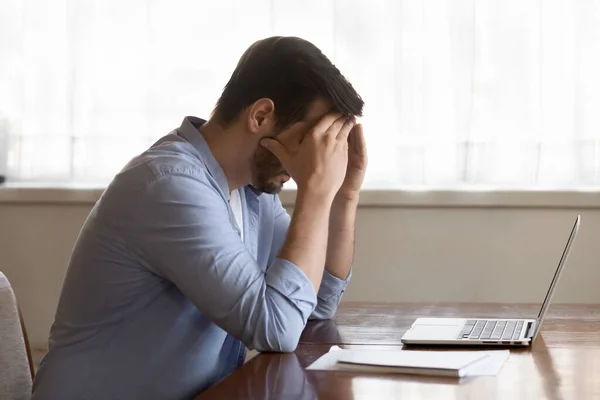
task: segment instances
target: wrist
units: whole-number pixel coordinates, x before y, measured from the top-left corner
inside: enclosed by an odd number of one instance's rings
[[[305,187],[298,187],[297,192],[297,201],[306,201],[312,203],[322,204],[326,206],[330,207],[334,200],[336,196],[335,192],[331,190],[321,190],[314,188],[309,185]]]
[[[345,191],[341,190],[335,195],[334,202],[353,203],[358,203],[360,195],[360,191]]]
[[[337,228],[341,228],[338,223],[342,223],[342,225],[348,225],[353,226],[354,222],[353,222],[357,212],[359,200],[358,196],[345,196],[338,193],[332,202],[330,216],[331,220]]]

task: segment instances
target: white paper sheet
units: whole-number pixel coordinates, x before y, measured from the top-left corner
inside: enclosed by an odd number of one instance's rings
[[[497,375],[508,358],[509,354],[509,350],[493,350],[489,351],[477,351],[488,356],[483,359],[466,368],[466,376],[493,376]],[[338,362],[340,352],[349,351],[366,351],[370,352],[375,351],[385,351],[389,352],[389,350],[344,350],[337,346],[332,346],[329,352],[325,354],[308,367],[307,370],[358,371],[360,366],[366,372],[373,372],[377,369],[367,365],[363,366],[353,365]],[[398,351],[417,351],[415,350],[395,350]],[[463,352],[454,352],[457,353],[465,353]]]

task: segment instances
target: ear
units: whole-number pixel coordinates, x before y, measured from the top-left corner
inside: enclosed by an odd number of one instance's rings
[[[261,98],[253,103],[248,110],[247,117],[247,122],[250,132],[259,136],[262,137],[273,134],[275,126],[275,113],[274,115],[275,107],[273,101],[268,98]]]

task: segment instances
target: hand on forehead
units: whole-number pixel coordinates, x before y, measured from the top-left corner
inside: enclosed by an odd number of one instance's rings
[[[287,147],[292,150],[300,144],[305,136],[307,134],[314,128],[324,131],[334,124],[335,122],[343,117],[341,113],[333,112],[328,112],[323,115],[311,116],[303,121],[295,123],[283,131],[278,135],[277,139]]]

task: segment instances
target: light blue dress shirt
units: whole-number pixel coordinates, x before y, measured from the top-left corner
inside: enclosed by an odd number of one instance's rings
[[[247,347],[263,351],[294,351],[308,318],[327,319],[333,316],[350,277],[342,281],[326,271],[317,295],[307,276],[294,263],[276,257],[286,237],[290,219],[277,196],[257,193],[250,187],[241,188],[244,240],[228,202],[229,188],[223,171],[198,129],[205,121],[187,116],[179,127],[130,162],[113,180],[91,212],[80,233],[71,257],[50,337],[50,351],[44,359],[34,382],[34,400],[109,399],[184,399],[192,397],[224,377],[243,363]]]

